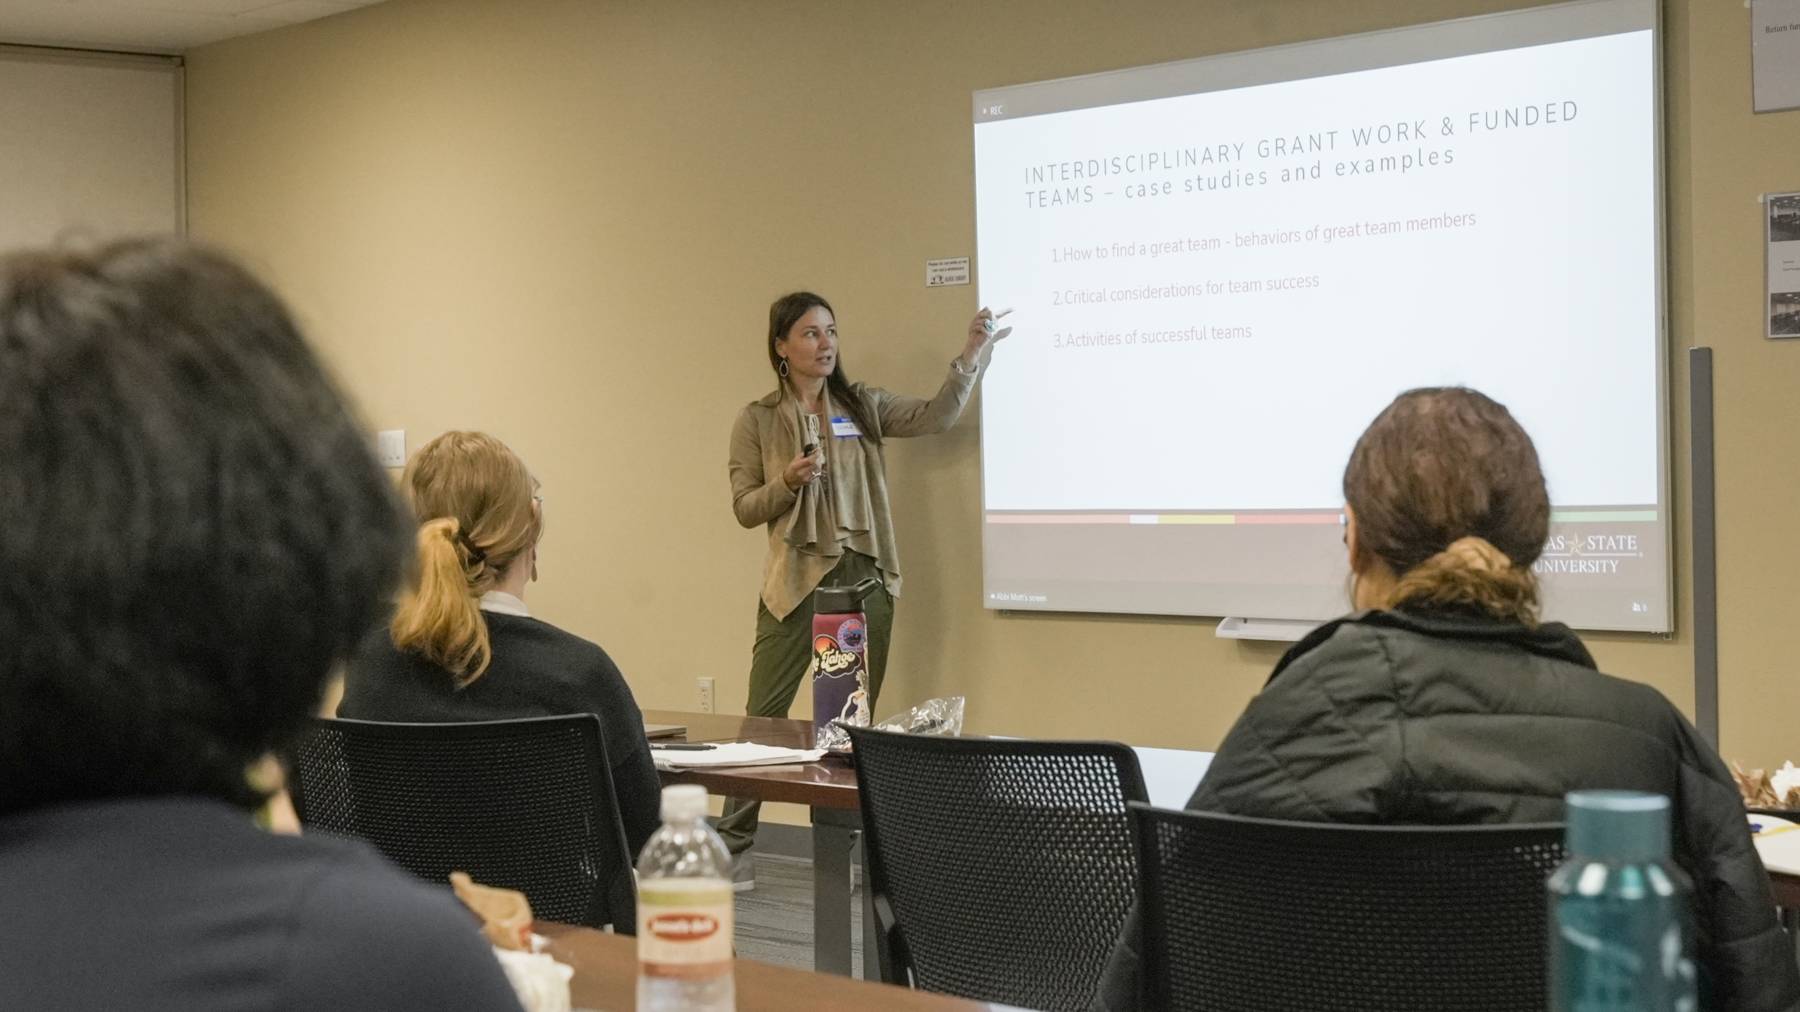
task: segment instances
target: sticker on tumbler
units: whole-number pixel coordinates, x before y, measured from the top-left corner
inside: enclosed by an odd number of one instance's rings
[[[865,649],[865,629],[862,621],[857,618],[850,618],[840,625],[837,631],[837,639],[844,649],[850,651],[861,651]]]

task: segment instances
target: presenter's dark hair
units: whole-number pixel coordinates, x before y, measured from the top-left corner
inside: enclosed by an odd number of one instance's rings
[[[823,308],[836,319],[835,311],[823,297],[812,292],[798,291],[779,297],[770,306],[767,350],[772,370],[780,377],[781,358],[776,349],[776,342],[787,335],[798,321],[813,308]],[[833,372],[827,377],[827,388],[834,402],[848,411],[866,441],[876,444],[881,442],[879,431],[873,424],[868,406],[852,388],[842,366],[841,350],[835,359]]]
[[[197,795],[251,807],[263,796],[246,781],[246,767],[286,744],[318,702],[323,681],[378,618],[411,538],[401,505],[350,412],[277,298],[243,269],[217,253],[168,239],[125,241],[87,253],[43,252],[0,257],[0,667],[0,814],[60,801],[119,796]]]
[[[1537,619],[1538,591],[1532,568],[1547,541],[1550,509],[1546,485],[1533,442],[1505,407],[1476,390],[1454,387],[1416,389],[1401,394],[1371,423],[1354,448],[1343,478],[1344,497],[1356,517],[1358,558],[1351,562],[1360,573],[1372,556],[1384,562],[1399,579],[1386,604],[1463,609],[1533,625]]]

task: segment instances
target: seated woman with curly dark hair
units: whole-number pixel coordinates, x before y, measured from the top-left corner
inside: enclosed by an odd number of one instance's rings
[[[512,989],[467,911],[355,842],[266,833],[251,816],[266,798],[248,772],[288,744],[319,704],[323,682],[379,617],[409,539],[400,508],[360,429],[274,294],[223,257],[170,240],[123,242],[89,254],[43,253],[0,259],[0,813],[0,1009],[120,1009],[149,1010],[454,1008],[518,1012]]]
[[[1800,1008],[1800,978],[1791,944],[1777,923],[1767,875],[1755,852],[1735,783],[1721,760],[1672,704],[1651,686],[1600,674],[1585,646],[1566,625],[1541,621],[1533,566],[1549,536],[1550,503],[1535,447],[1506,408],[1472,389],[1434,388],[1404,392],[1373,421],[1353,449],[1343,480],[1354,613],[1320,627],[1290,649],[1226,737],[1188,808],[1295,821],[1401,824],[1540,823],[1564,821],[1564,795],[1583,788],[1649,791],[1671,798],[1676,859],[1693,880],[1703,1007],[1758,1012]],[[1099,1008],[1138,1008],[1136,955],[1127,935],[1102,984]]]

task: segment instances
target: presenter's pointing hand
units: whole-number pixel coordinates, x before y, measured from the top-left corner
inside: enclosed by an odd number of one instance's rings
[[[984,306],[971,321],[968,332],[968,339],[960,359],[966,370],[971,370],[979,365],[981,355],[993,344],[1003,339],[1013,331],[1011,327],[998,328],[998,322],[1013,311],[1009,308],[996,312]]]
[[[810,454],[797,455],[784,470],[782,476],[784,482],[790,490],[796,491],[815,480],[823,473],[824,465],[822,450],[816,449]]]

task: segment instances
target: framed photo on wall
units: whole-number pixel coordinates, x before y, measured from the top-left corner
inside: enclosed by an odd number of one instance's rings
[[[1765,194],[1766,280],[1766,298],[1767,338],[1800,338],[1800,192]]]

